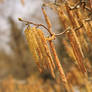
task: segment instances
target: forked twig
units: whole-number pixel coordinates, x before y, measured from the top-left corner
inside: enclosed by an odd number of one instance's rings
[[[23,22],[27,25],[32,24],[36,26],[37,27],[41,26],[48,30],[48,28],[42,24],[37,24],[30,21],[23,20],[22,18],[18,18],[18,20]]]
[[[49,31],[49,30],[45,25],[41,24],[37,24],[33,22],[25,20],[21,19],[23,18],[18,18],[19,21],[23,22],[27,25],[31,24],[37,26],[35,27],[40,27],[40,26],[46,29],[50,34],[57,36],[59,36],[66,33],[66,32],[70,30],[67,29],[64,31],[60,33],[58,33],[56,34],[51,32],[51,34]]]

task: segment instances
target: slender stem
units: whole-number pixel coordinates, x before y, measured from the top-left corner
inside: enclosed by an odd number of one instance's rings
[[[37,24],[30,21],[24,20],[22,18],[18,18],[19,21],[23,22],[27,25],[32,24],[36,26],[37,27],[41,26],[45,28],[50,34],[57,36],[59,36],[67,32],[68,30],[69,32],[69,28],[68,28],[64,31],[60,33],[56,34],[51,32],[51,34],[49,30],[45,25],[41,24]]]
[[[45,28],[47,31],[48,29],[48,28],[42,24],[37,24],[30,21],[23,20],[22,18],[18,18],[18,20],[24,22],[26,25],[31,24],[35,25],[37,27],[41,26]]]
[[[49,42],[51,50],[55,60],[58,70],[60,74],[60,77],[67,91],[68,92],[70,92],[70,90],[68,82],[65,75],[64,71],[60,62],[58,56],[56,52],[55,47],[51,39]],[[49,19],[43,7],[42,8],[43,13],[46,23],[47,23],[50,35],[53,36],[51,28],[51,24]],[[65,33],[65,32],[64,31],[64,33]],[[60,35],[60,34],[59,33],[59,35]]]
[[[64,31],[60,33],[56,34],[55,35],[55,36],[59,36],[63,34],[64,34],[70,30],[70,27],[69,27]]]

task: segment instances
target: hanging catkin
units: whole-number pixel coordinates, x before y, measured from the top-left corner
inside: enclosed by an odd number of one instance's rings
[[[25,31],[26,38],[31,52],[33,56],[35,61],[36,61],[37,64],[39,69],[41,72],[47,69],[49,69],[49,70],[51,73],[54,79],[55,77],[54,70],[55,66],[51,55],[50,51],[48,47],[48,45],[44,36],[43,32],[41,30],[34,27],[30,28],[32,27],[28,27]]]

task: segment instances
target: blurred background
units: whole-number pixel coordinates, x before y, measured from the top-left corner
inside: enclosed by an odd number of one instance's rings
[[[37,70],[36,66],[32,59],[31,55],[29,51],[29,49],[25,40],[24,32],[26,25],[21,22],[17,19],[20,17],[24,19],[29,21],[33,21],[35,23],[41,23],[45,25],[46,25],[44,18],[44,17],[41,10],[41,6],[44,1],[45,0],[0,0],[0,78],[3,78],[9,75],[12,75],[16,78],[20,78],[19,79],[28,77],[32,74],[31,73]],[[61,27],[60,22],[58,18],[57,14],[55,14],[52,10],[48,9],[47,12],[47,13],[50,18],[52,24],[52,28],[54,32],[60,33],[59,32],[60,29],[61,31]],[[44,2],[51,2],[48,0]],[[46,34],[47,34],[45,29],[44,32]],[[58,41],[55,41],[55,43],[58,43]],[[54,2],[54,0],[51,1]],[[57,31],[58,29],[58,32]]]
[[[17,89],[15,88],[14,90],[13,85],[14,85],[18,84],[19,85],[26,85],[27,81],[28,82],[28,86],[30,81],[31,89],[30,87],[30,92],[40,92],[40,90],[44,90],[41,92],[47,92],[47,88],[48,90],[48,92],[51,92],[57,89],[61,91],[60,85],[57,85],[55,81],[53,79],[49,74],[40,74],[34,61],[31,56],[32,56],[29,50],[28,45],[26,42],[24,34],[24,31],[26,27],[25,24],[24,24],[17,19],[20,17],[28,21],[32,21],[35,23],[41,23],[45,25],[46,25],[41,9],[41,6],[43,2],[49,2],[50,0],[12,0],[0,0],[0,92],[13,92]],[[53,31],[58,33],[60,33],[55,30],[61,30],[61,26],[57,14],[56,14],[51,10],[49,8],[47,12],[52,24],[52,29],[54,29]],[[19,88],[18,92],[19,92],[20,89],[24,91],[24,87],[20,88]],[[44,29],[44,33],[47,35],[49,34]],[[58,42],[58,40],[54,42],[57,44]],[[52,14],[51,16],[49,13],[50,11]],[[12,79],[14,80],[13,84],[12,83]],[[53,86],[51,85],[55,85],[55,87]],[[54,0],[51,1],[54,2]],[[63,87],[62,91],[64,89]],[[12,84],[12,88],[11,86]],[[36,86],[36,90],[35,88]],[[29,89],[28,87],[27,89]]]
[[[24,34],[23,34],[25,27],[26,26],[22,23],[18,21],[18,17],[21,17],[26,19],[27,20],[35,21],[35,22],[39,21],[38,22],[42,21],[41,16],[41,7],[40,7],[42,2],[39,0],[0,0],[0,31],[0,78],[3,78],[11,74],[12,75],[16,78],[25,78],[29,76],[31,72],[31,69],[35,70],[33,68],[35,65],[32,60],[31,57],[30,52],[29,52],[27,44],[25,42]]]
[[[26,87],[25,88],[23,87],[29,83],[30,83],[29,87],[28,85],[27,88],[28,90],[29,88],[31,92],[62,92],[60,91],[65,92],[62,84],[63,83],[59,84],[48,74],[40,74],[29,50],[28,45],[25,39],[24,32],[26,25],[18,20],[19,17],[23,18],[25,20],[31,21],[35,23],[43,24],[47,26],[45,22],[43,14],[41,9],[41,5],[45,2],[53,2],[56,0],[0,0],[0,85],[2,89],[0,89],[0,92],[15,92],[15,89],[17,89],[18,91],[17,92],[21,92],[25,92],[27,91],[23,91]],[[65,73],[71,71],[72,71],[72,73],[78,72],[76,68],[76,64],[74,59],[71,54],[73,52],[71,51],[72,50],[68,51],[71,48],[69,44],[68,44],[64,41],[65,37],[65,36],[64,34],[63,36],[59,37],[54,41],[59,58],[64,69]],[[64,31],[62,26],[58,15],[50,9],[46,7],[46,11],[50,20],[52,24],[52,31],[56,33],[58,33]],[[92,58],[91,59],[92,53],[92,46],[89,44],[87,44],[87,48],[89,45],[89,49],[84,51],[86,57],[89,56],[85,59],[88,60],[90,62]],[[88,70],[90,77],[92,74],[92,68],[89,62],[88,65]],[[8,87],[9,82],[11,86],[12,85],[19,84],[17,85],[24,84],[18,88],[14,86],[11,87],[13,88]],[[75,81],[76,80],[72,80],[73,78],[69,72],[69,80],[76,84]],[[74,88],[75,92],[79,92],[77,86]],[[47,37],[48,35],[48,34],[44,28],[44,32]],[[4,89],[7,85],[8,89]],[[69,49],[66,47],[64,47],[68,45]],[[22,91],[20,91],[18,90],[22,88]],[[83,92],[89,92],[87,91],[80,91]],[[67,53],[65,49],[67,49],[67,50],[68,52]],[[57,0],[58,2],[61,0]],[[83,84],[83,80],[81,83]],[[83,47],[84,49],[86,48],[84,47]],[[58,80],[56,81],[61,81],[59,80]],[[30,86],[31,85],[31,89],[30,88]],[[58,77],[58,72],[57,75]],[[75,75],[78,77],[76,74]],[[79,81],[81,80],[80,78]],[[10,81],[11,79],[11,83]],[[13,83],[12,81],[13,79]]]

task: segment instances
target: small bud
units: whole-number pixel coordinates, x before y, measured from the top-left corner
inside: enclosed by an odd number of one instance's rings
[[[23,21],[22,18],[18,18],[19,21]]]

